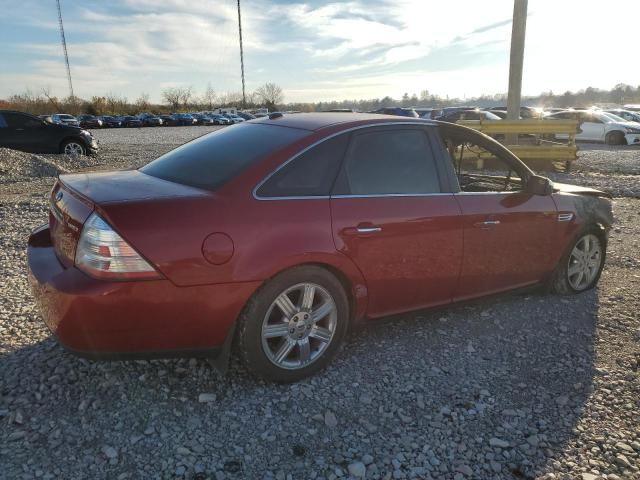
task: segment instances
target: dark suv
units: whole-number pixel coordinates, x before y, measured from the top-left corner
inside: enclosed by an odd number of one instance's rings
[[[54,124],[49,117],[43,120],[33,115],[21,112],[4,110],[0,110],[0,147],[4,147],[34,153],[63,153],[71,155],[98,153],[98,143],[90,132],[79,127],[58,124]]]

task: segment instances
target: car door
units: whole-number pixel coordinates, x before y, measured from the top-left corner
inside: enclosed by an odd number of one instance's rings
[[[459,207],[451,191],[443,183],[443,174],[437,166],[442,157],[435,156],[427,128],[415,125],[371,127],[354,132],[331,197],[332,230],[337,249],[352,259],[361,271],[367,284],[368,298],[367,316],[376,317],[450,302],[457,282],[462,258],[462,227]]]
[[[558,222],[557,210],[551,195],[535,195],[529,192],[521,179],[530,174],[522,164],[500,145],[483,137],[478,133],[459,130],[452,132],[450,127],[440,129],[447,144],[451,162],[455,165],[461,190],[454,195],[462,212],[464,235],[463,258],[460,281],[453,299],[462,300],[531,284],[539,281],[552,270]],[[459,151],[464,147],[475,154],[482,149],[489,151],[494,157],[485,161],[483,168],[478,168],[478,163],[473,159],[454,161],[464,157]]]
[[[582,132],[582,133],[575,137],[580,140],[599,141],[604,141],[605,137],[605,124],[599,119],[591,113],[578,113],[578,119]]]

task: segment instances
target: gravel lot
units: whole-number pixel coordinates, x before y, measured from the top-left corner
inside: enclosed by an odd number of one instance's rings
[[[33,156],[0,151],[0,478],[111,479],[169,478],[212,479],[416,478],[421,479],[639,479],[640,470],[640,149],[584,145],[573,173],[552,175],[560,181],[598,186],[614,193],[616,224],[611,236],[607,264],[598,289],[572,298],[533,293],[506,295],[481,302],[384,319],[353,332],[343,352],[326,372],[292,386],[277,386],[254,381],[234,359],[229,373],[222,378],[203,360],[96,363],[74,358],[55,343],[39,319],[26,282],[25,243],[29,231],[46,220],[46,195],[57,171],[135,167],[188,140],[214,129],[203,126],[94,131],[103,148],[97,158],[74,160],[58,156]]]

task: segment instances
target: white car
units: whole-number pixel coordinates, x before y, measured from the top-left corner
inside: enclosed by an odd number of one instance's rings
[[[552,114],[544,117],[545,120],[578,120],[581,132],[576,135],[576,140],[587,141],[603,142],[610,145],[632,145],[636,144],[640,145],[640,123],[636,122],[631,122],[612,114],[600,111],[580,110],[571,110]],[[559,134],[555,137],[562,140],[567,138],[567,134]]]

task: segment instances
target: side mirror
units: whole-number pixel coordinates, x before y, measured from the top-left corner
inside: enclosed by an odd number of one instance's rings
[[[542,176],[534,175],[529,178],[527,186],[527,191],[534,195],[546,196],[552,194],[554,190],[553,182],[549,179]]]

